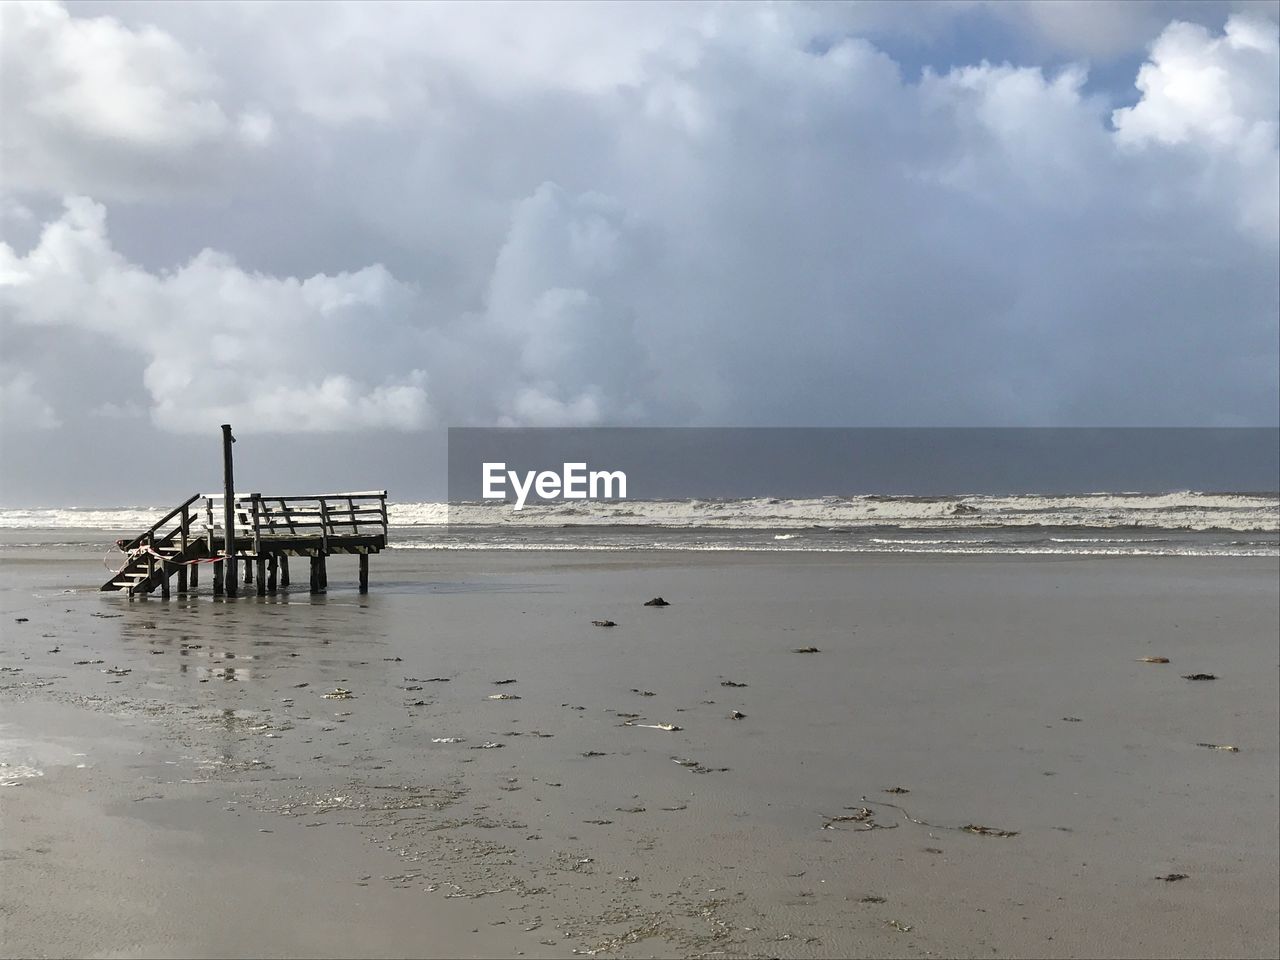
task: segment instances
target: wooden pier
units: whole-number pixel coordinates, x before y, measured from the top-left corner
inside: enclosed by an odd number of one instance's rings
[[[358,587],[361,594],[368,591],[368,556],[386,548],[388,535],[386,490],[310,495],[234,494],[231,426],[223,424],[224,494],[194,494],[136,537],[116,542],[127,560],[100,589],[147,597],[157,588],[168,599],[174,577],[179,595],[197,591],[202,566],[211,568],[211,588],[214,596],[238,596],[238,563],[244,562],[244,584],[263,596],[291,586],[289,558],[307,556],[310,568],[309,589],[314,594],[327,591],[328,557],[339,553],[358,556]]]
[[[312,593],[326,592],[329,557],[338,553],[358,556],[358,584],[361,594],[368,590],[368,557],[386,548],[388,531],[386,490],[319,495],[282,496],[253,493],[232,500],[233,529],[230,539],[217,518],[224,513],[223,494],[194,494],[138,536],[116,544],[128,556],[125,564],[100,589],[104,591],[125,591],[131,596],[146,596],[159,589],[162,596],[169,597],[175,580],[178,594],[197,591],[201,568],[211,568],[211,588],[214,596],[237,596],[238,562],[244,563],[244,585],[262,596],[291,586],[290,558],[308,557],[310,569],[309,586]]]

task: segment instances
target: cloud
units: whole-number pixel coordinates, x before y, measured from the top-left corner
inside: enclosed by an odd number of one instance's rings
[[[1126,148],[1191,152],[1202,166],[1212,193],[1235,193],[1241,221],[1247,228],[1274,239],[1280,237],[1276,211],[1280,201],[1280,42],[1274,22],[1235,15],[1229,19],[1221,36],[1213,36],[1200,25],[1176,22],[1167,27],[1151,47],[1150,60],[1142,66],[1135,81],[1143,96],[1135,106],[1117,109],[1113,115],[1117,141]]]
[[[245,271],[227,254],[207,249],[172,271],[150,272],[130,262],[111,244],[104,207],[85,198],[68,198],[61,216],[45,226],[36,245],[25,256],[0,243],[0,302],[18,328],[41,327],[106,338],[143,355],[151,420],[170,432],[203,432],[221,422],[236,422],[247,432],[326,432],[368,429],[417,430],[437,423],[440,405],[455,419],[523,425],[637,420],[645,411],[640,395],[647,365],[626,306],[620,306],[609,284],[630,269],[630,226],[617,206],[598,195],[572,198],[548,183],[516,207],[507,241],[497,256],[486,309],[431,325],[432,305],[419,289],[392,276],[380,263],[332,276],[278,277]],[[104,398],[90,412],[116,418],[132,407]],[[26,397],[34,381],[24,375],[14,389]],[[437,401],[430,394],[436,381],[450,386]]]
[[[553,184],[544,184],[517,206],[509,233],[499,253],[489,287],[482,332],[489,344],[506,344],[516,351],[518,372],[512,398],[505,402],[500,421],[505,425],[587,425],[605,422],[635,422],[646,414],[645,402],[649,365],[646,347],[637,339],[628,285],[644,267],[641,233],[616,203],[595,194],[571,198]]]
[[[34,376],[25,372],[17,372],[0,377],[0,409],[3,413],[4,429],[16,431],[47,430],[60,426],[62,422],[52,407],[38,394]]]
[[[1275,27],[1269,20],[1236,16],[1224,29],[1163,25],[1124,99],[1092,82],[1087,65],[975,60],[916,73],[855,30],[863,8],[820,6],[566,8],[432,5],[300,7],[124,7],[110,35],[148,36],[128,15],[154,17],[194,78],[167,87],[163,103],[214,104],[223,119],[204,128],[195,109],[180,150],[213,157],[243,140],[237,105],[261,102],[272,142],[234,180],[210,179],[197,194],[112,206],[109,233],[92,163],[63,171],[83,197],[50,214],[47,185],[21,200],[45,229],[37,241],[0,248],[4,332],[71,431],[81,410],[144,407],[155,428],[199,432],[228,419],[245,431],[416,430],[451,424],[1175,424],[1273,421],[1278,394],[1275,151]],[[93,394],[105,370],[114,386]]]
[[[1270,16],[1274,21],[1276,5],[1268,0],[1173,0],[1146,0],[1136,3],[1106,0],[988,0],[983,9],[1009,23],[1026,27],[1044,48],[1062,52],[1069,56],[1103,59],[1115,58],[1145,48],[1149,41],[1173,20],[1204,20],[1216,28],[1233,13],[1247,12],[1256,17]]]
[[[222,163],[271,139],[272,118],[259,108],[230,113],[217,99],[221,82],[208,66],[170,35],[152,25],[131,29],[112,17],[74,18],[59,3],[22,1],[0,5],[0,88],[3,92],[2,152],[6,189],[34,189],[54,192],[81,191],[112,199],[135,199],[180,190],[215,176]]]
[[[71,198],[61,217],[46,226],[37,245],[23,257],[0,243],[0,300],[18,324],[61,328],[70,338],[82,334],[102,335],[140,353],[147,359],[143,380],[152,402],[151,416],[158,427],[175,432],[202,431],[228,419],[244,422],[246,429],[320,431],[367,428],[418,429],[431,421],[423,373],[413,368],[388,373],[381,353],[414,346],[417,336],[407,314],[417,294],[376,265],[354,272],[301,279],[269,277],[244,271],[229,256],[207,250],[172,272],[153,274],[129,262],[110,245],[104,207],[84,198]]]

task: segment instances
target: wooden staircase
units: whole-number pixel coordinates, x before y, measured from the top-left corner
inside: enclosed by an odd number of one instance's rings
[[[117,541],[117,545],[127,557],[126,564],[101,586],[100,591],[126,591],[129,595],[148,594],[158,586],[166,598],[170,591],[169,579],[177,573],[179,592],[186,592],[189,569],[194,569],[190,562],[211,556],[206,536],[192,536],[191,525],[196,515],[191,506],[203,495],[195,494],[163,517],[149,529],[133,539]]]

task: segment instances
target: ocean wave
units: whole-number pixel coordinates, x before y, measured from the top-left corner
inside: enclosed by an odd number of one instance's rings
[[[792,531],[814,529],[838,532],[895,528],[950,531],[1014,528],[1263,532],[1280,532],[1280,496],[1266,494],[1189,492],[1146,494],[1124,492],[1059,496],[1037,495],[996,496],[975,494],[941,497],[869,495],[790,499],[771,497],[729,500],[704,499],[601,502],[577,501],[527,505],[519,512],[502,502],[404,502],[388,504],[392,528],[445,527],[630,527]],[[94,508],[0,509],[0,529],[82,529],[140,531],[150,526],[167,508],[138,507]]]
[[[932,498],[872,496],[781,499],[628,501],[619,503],[578,502],[528,506],[517,512],[504,503],[396,504],[390,508],[391,523],[397,526],[437,526],[441,525],[533,527],[559,525],[788,530],[816,528],[838,531],[883,528],[957,530],[1018,527],[1109,529],[1216,530],[1271,532],[1280,530],[1280,499],[1263,495],[1187,493],[1148,495],[1126,493],[1067,496],[965,496]]]

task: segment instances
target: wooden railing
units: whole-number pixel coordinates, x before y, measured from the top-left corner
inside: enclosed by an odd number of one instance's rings
[[[238,495],[233,503],[237,530],[253,536],[255,552],[260,552],[262,537],[269,536],[319,537],[327,550],[329,537],[381,535],[385,538],[388,532],[387,491],[364,491],[320,495],[282,496],[254,493]],[[205,494],[205,528],[212,541],[215,519],[222,515],[223,494]]]
[[[145,562],[148,584],[154,579],[158,562],[162,568],[161,587],[164,596],[169,597],[168,566],[172,561],[172,548],[176,548],[179,556],[186,556],[192,525],[200,512],[194,505],[201,495],[196,493],[173,509],[141,534],[134,538],[117,540],[116,545],[128,558],[122,568],[116,572],[102,589],[118,589],[117,578],[134,564]],[[178,567],[179,591],[185,591],[187,587],[187,572],[184,564]],[[165,546],[171,548],[170,553],[160,553]],[[131,584],[127,587],[131,595],[136,584]]]
[[[191,524],[198,511],[192,508],[194,503],[201,498],[202,494],[195,494],[176,507],[140,535],[130,540],[116,541],[119,548],[126,553],[130,552],[145,544],[153,546],[160,543],[167,543],[178,538],[184,551],[186,547]],[[175,519],[179,518],[175,527],[167,532],[161,532],[161,528]]]

